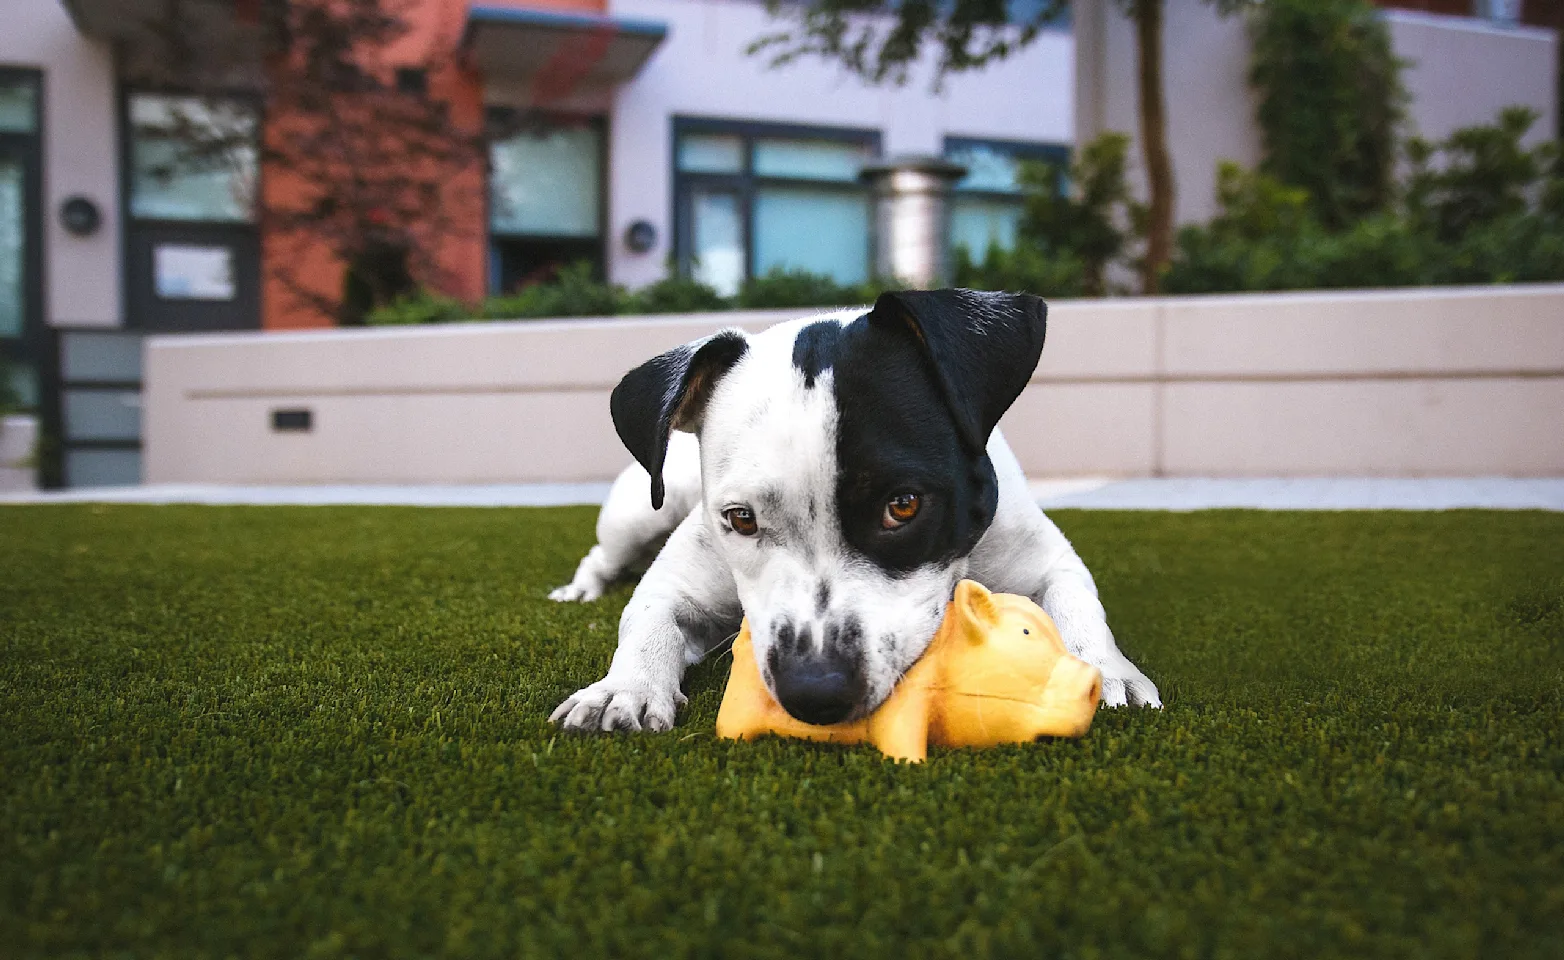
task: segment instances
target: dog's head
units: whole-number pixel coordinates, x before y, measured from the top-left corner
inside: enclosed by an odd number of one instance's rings
[[[718,552],[732,571],[765,681],[788,712],[806,723],[831,723],[862,716],[879,705],[932,639],[969,554],[992,522],[998,499],[997,479],[985,447],[995,425],[1028,382],[1044,344],[1046,306],[1035,296],[942,290],[883,294],[871,309],[788,323],[752,337],[731,329],[663,354],[628,374],[613,393],[611,408],[618,435],[651,476],[653,506],[662,506],[662,466],[671,429],[694,431],[700,437],[703,511]]]

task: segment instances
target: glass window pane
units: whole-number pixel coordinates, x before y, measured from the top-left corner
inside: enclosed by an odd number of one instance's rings
[[[72,380],[121,381],[132,382],[141,380],[141,338],[139,334],[129,333],[65,332],[60,335],[62,377]]]
[[[736,194],[696,191],[691,199],[693,264],[692,275],[724,296],[736,295],[744,277],[744,259],[743,234],[739,201]]]
[[[976,190],[1000,192],[1018,192],[1020,188],[1018,177],[1019,168],[1018,159],[1013,151],[997,145],[981,144],[970,144],[947,150],[947,159],[967,167],[969,173],[955,187],[959,190]]]
[[[248,107],[238,101],[213,101],[199,98],[136,94],[130,100],[131,143],[131,214],[140,218],[196,221],[247,222],[252,221],[258,170],[256,117]]]
[[[19,133],[33,133],[37,127],[36,87],[30,83],[0,83],[0,131]]]
[[[757,175],[822,180],[855,181],[861,168],[871,157],[871,150],[865,145],[832,141],[810,140],[781,140],[763,139],[756,141],[754,149],[754,170]]]
[[[756,272],[763,275],[776,268],[828,275],[841,284],[861,283],[867,279],[870,236],[870,210],[868,198],[862,194],[774,188],[757,191],[754,216],[754,241]]]
[[[523,134],[491,145],[491,229],[496,234],[595,237],[599,234],[600,208],[600,134],[596,128],[584,127],[555,130],[544,135]]]
[[[952,203],[950,228],[952,249],[965,246],[971,258],[980,261],[986,254],[990,244],[997,244],[1002,250],[1014,249],[1022,211],[1021,203],[958,196]]]
[[[68,450],[65,455],[65,480],[68,487],[92,487],[136,485],[141,482],[141,452],[136,450]]]
[[[62,397],[66,440],[136,440],[140,438],[141,420],[141,396],[138,390],[67,389]]]
[[[678,166],[681,171],[737,174],[743,171],[743,145],[741,137],[721,135],[685,135],[680,137],[678,151]]]
[[[24,278],[27,273],[25,241],[26,237],[24,169],[19,161],[0,158],[0,337],[16,337],[22,335],[26,311]]]

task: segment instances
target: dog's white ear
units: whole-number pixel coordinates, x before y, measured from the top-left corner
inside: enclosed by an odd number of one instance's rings
[[[958,289],[882,293],[869,314],[870,322],[909,328],[935,370],[937,385],[964,441],[977,454],[986,448],[989,435],[1033,375],[1045,342],[1047,306],[1041,298],[1027,294],[989,293]]]
[[[746,353],[749,344],[743,331],[728,328],[711,336],[670,350],[630,371],[613,390],[610,401],[611,414],[617,432],[625,446],[651,476],[651,502],[655,510],[662,507],[665,492],[662,474],[670,430],[691,429],[697,424],[713,385]]]

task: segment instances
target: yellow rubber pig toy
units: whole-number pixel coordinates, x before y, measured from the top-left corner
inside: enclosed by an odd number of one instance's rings
[[[1031,741],[1041,736],[1078,737],[1088,731],[1101,697],[1100,671],[1067,653],[1052,619],[1030,599],[1012,594],[993,594],[975,581],[960,581],[939,629],[924,655],[903,677],[886,701],[866,719],[827,726],[809,725],[794,719],[775,701],[762,680],[751,644],[748,622],[744,622],[733,647],[734,662],[715,728],[721,738],[742,739],[771,735],[848,744],[870,741],[887,757],[915,762],[925,759],[928,743],[953,747],[979,747]]]

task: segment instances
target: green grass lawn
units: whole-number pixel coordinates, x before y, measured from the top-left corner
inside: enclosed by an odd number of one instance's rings
[[[788,742],[718,743],[711,731],[728,664],[720,658],[691,672],[689,706],[671,735],[582,737],[557,734],[544,719],[560,699],[606,669],[626,589],[592,606],[559,606],[543,599],[590,544],[593,510],[48,506],[0,510],[0,956],[991,957],[1561,957],[1564,941],[1564,514],[1055,513],[1096,574],[1121,645],[1161,685],[1166,710],[1103,712],[1085,739],[973,751],[935,751],[925,766],[892,765],[873,752]]]

